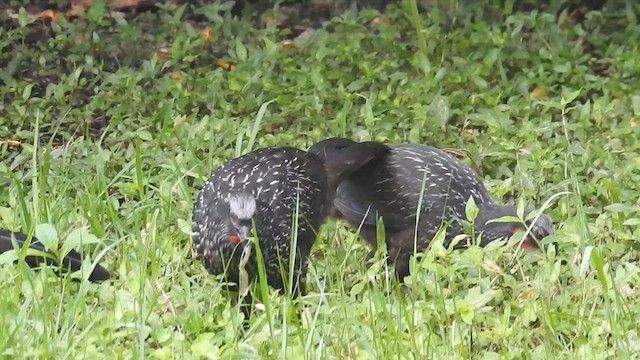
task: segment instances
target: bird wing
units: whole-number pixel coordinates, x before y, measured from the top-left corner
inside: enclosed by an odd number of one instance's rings
[[[377,213],[378,213],[377,209],[373,208],[371,203],[356,201],[352,198],[342,197],[336,197],[334,201],[336,208],[346,220],[355,224],[363,223],[363,226],[376,226]]]
[[[29,248],[51,255],[46,257],[44,254],[40,256],[30,254],[25,257],[25,261],[31,268],[36,267],[44,263],[48,265],[59,266],[54,253],[46,249],[42,243],[34,237],[32,237]],[[22,247],[27,241],[27,235],[22,233],[8,231],[10,230],[0,229],[0,253],[4,253],[14,249],[12,238],[14,238],[18,246]],[[70,250],[68,254],[62,259],[62,268],[69,269],[73,272],[80,270],[82,263],[82,256],[74,250]],[[100,265],[98,263],[88,278],[91,282],[98,282],[108,280],[111,276],[110,272]]]
[[[390,213],[375,207],[375,203],[359,201],[357,199],[345,197],[336,197],[334,201],[335,207],[345,219],[354,224],[362,224],[362,226],[376,226],[377,220],[381,218],[387,231],[400,231],[415,226],[415,217],[403,217],[396,214]]]
[[[415,216],[402,216],[400,212],[395,212],[393,207],[389,207],[384,203],[375,198],[371,190],[367,187],[365,183],[352,181],[348,179],[341,183],[338,188],[334,202],[336,209],[343,215],[345,219],[352,223],[375,227],[378,219],[382,218],[386,229],[390,231],[398,231],[415,225]]]

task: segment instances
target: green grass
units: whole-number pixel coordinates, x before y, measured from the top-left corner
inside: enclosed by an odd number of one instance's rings
[[[640,43],[639,6],[632,1],[610,1],[604,12],[590,12],[582,23],[543,12],[519,13],[486,0],[482,6],[461,2],[444,2],[418,14],[410,1],[381,14],[374,10],[347,12],[288,48],[280,42],[285,34],[271,26],[253,29],[248,21],[227,18],[214,4],[198,10],[208,21],[194,22],[191,9],[166,5],[161,11],[126,20],[109,18],[97,7],[75,19],[52,24],[50,37],[34,42],[38,24],[0,28],[0,140],[20,140],[21,146],[0,145],[0,226],[26,232],[36,228],[54,245],[73,239],[74,247],[112,270],[118,279],[98,285],[58,278],[50,268],[34,273],[22,263],[0,265],[0,355],[9,358],[273,358],[423,359],[427,358],[628,359],[640,357],[639,190]],[[415,266],[408,295],[401,293],[381,258],[369,269],[363,263],[369,249],[343,223],[327,222],[314,248],[301,323],[286,315],[291,305],[288,298],[270,293],[268,311],[258,309],[244,334],[240,314],[221,290],[220,283],[189,256],[190,210],[200,185],[220,163],[250,149],[279,144],[305,148],[326,136],[419,143],[466,150],[468,162],[482,174],[494,198],[541,207],[548,199],[563,192],[546,212],[558,225],[558,251],[519,253],[512,245],[449,251],[436,243]],[[216,61],[234,65],[231,72],[216,66]],[[389,21],[366,27],[378,15]],[[212,36],[208,40],[200,31],[206,26]]]

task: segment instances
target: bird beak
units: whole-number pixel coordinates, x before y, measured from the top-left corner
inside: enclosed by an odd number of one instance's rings
[[[246,226],[242,226],[238,229],[239,231],[238,236],[239,236],[241,241],[245,241],[247,239],[251,236],[251,227]]]
[[[233,230],[229,236],[229,242],[230,242],[234,245],[236,245],[246,240],[250,237],[251,237],[251,233],[252,227],[248,226],[238,226],[234,232]]]

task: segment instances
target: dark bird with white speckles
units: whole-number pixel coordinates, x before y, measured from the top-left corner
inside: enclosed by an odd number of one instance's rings
[[[360,152],[350,158],[355,162],[345,161],[336,162],[336,167],[329,163],[325,164],[319,157],[299,149],[287,147],[276,147],[260,149],[226,162],[217,169],[205,183],[193,206],[192,247],[194,256],[202,261],[206,269],[212,274],[225,274],[226,280],[237,285],[245,274],[248,281],[255,279],[258,274],[256,252],[249,239],[254,223],[259,247],[264,260],[267,280],[272,287],[286,292],[285,279],[289,279],[289,269],[294,268],[291,286],[293,295],[305,294],[305,281],[307,260],[319,229],[332,209],[337,184],[349,171],[351,167],[356,168],[374,158],[383,147],[379,146],[366,153]],[[295,262],[291,268],[290,261],[295,243]],[[297,232],[292,231],[297,222]]]
[[[507,238],[526,227],[520,222],[490,222],[492,220],[507,216],[517,216],[516,207],[495,203],[477,174],[461,161],[434,147],[418,144],[388,144],[387,152],[380,152],[378,157],[356,169],[339,184],[334,203],[339,217],[343,218],[352,226],[360,229],[361,236],[375,249],[376,245],[376,221],[381,217],[384,224],[389,258],[395,261],[396,272],[400,280],[409,274],[409,258],[414,252],[414,238],[419,252],[425,250],[442,225],[449,222],[446,233],[447,243],[457,235],[464,234],[465,210],[468,199],[472,197],[479,211],[474,223],[474,233],[481,236],[482,246],[499,239]],[[309,151],[329,159],[335,158],[348,159],[350,153],[358,154],[358,143],[347,139],[334,138],[322,141],[313,146]],[[534,223],[529,220],[530,234],[522,243],[522,248],[537,248],[537,243],[533,238],[539,239],[555,233],[553,223],[548,216],[541,214]],[[418,213],[418,206],[420,199],[422,208]],[[532,211],[526,209],[525,217]],[[348,144],[357,145],[353,149]]]

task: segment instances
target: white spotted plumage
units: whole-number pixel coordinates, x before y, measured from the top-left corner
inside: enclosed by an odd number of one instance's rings
[[[281,270],[289,271],[293,215],[297,208],[297,229],[296,274],[304,276],[304,268],[318,229],[325,219],[326,187],[326,176],[322,162],[316,157],[301,150],[283,147],[272,147],[258,150],[226,162],[215,171],[205,183],[194,204],[192,247],[197,258],[201,259],[209,273],[218,274],[225,272],[230,282],[237,282],[237,247],[248,246],[247,240],[235,245],[229,242],[230,226],[229,215],[233,214],[240,220],[251,220],[255,226],[259,245],[265,262],[269,283],[276,288],[283,288]],[[248,265],[251,276],[256,276],[255,259],[251,258]]]
[[[397,275],[401,278],[409,272],[409,257],[416,251],[424,251],[443,224],[447,224],[445,238],[449,243],[456,235],[465,233],[464,223],[467,219],[466,206],[469,199],[473,198],[479,212],[473,224],[475,234],[482,233],[482,244],[512,235],[515,231],[524,227],[521,222],[490,222],[490,220],[506,216],[516,216],[516,210],[514,206],[496,204],[491,198],[479,176],[461,161],[432,146],[413,144],[384,144],[373,142],[357,143],[348,139],[334,138],[321,141],[313,146],[317,149],[331,148],[330,152],[317,151],[325,160],[332,159],[334,167],[339,168],[335,163],[354,164],[339,182],[335,198],[333,215],[346,219],[354,228],[359,229],[361,237],[375,248],[377,243],[379,219],[383,221],[389,259],[395,262]],[[531,227],[531,233],[538,237],[555,233],[550,217],[542,215]],[[362,162],[363,150],[382,147],[386,150],[370,154],[368,160]]]
[[[390,152],[383,157],[361,168],[340,184],[337,191],[336,204],[346,219],[355,226],[360,224],[365,217],[365,225],[373,226],[376,218],[382,218],[388,231],[397,232],[415,227],[418,219],[418,229],[430,235],[444,222],[453,221],[449,228],[452,235],[464,232],[462,224],[466,219],[466,204],[471,196],[480,212],[478,228],[484,227],[486,221],[496,215],[505,213],[515,216],[515,207],[496,204],[487,191],[480,177],[464,163],[441,150],[427,145],[413,144],[389,144]],[[543,228],[542,233],[554,232],[549,218],[545,216],[540,223]],[[502,235],[496,230],[486,235]],[[375,244],[375,237],[366,240]],[[418,203],[423,204],[418,212]],[[366,209],[371,209],[370,214],[366,214]],[[487,240],[492,240],[490,236],[486,236]],[[423,187],[424,191],[420,200]]]

